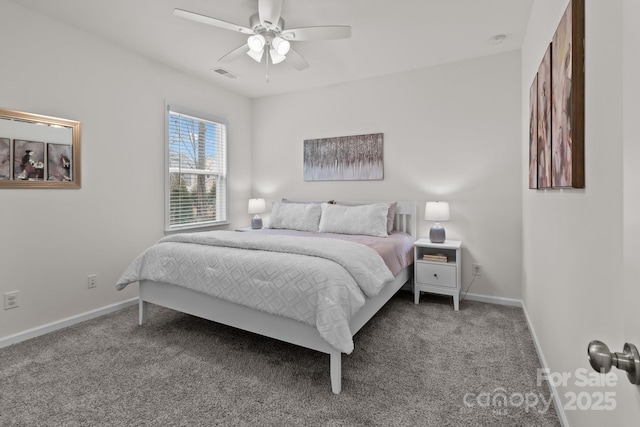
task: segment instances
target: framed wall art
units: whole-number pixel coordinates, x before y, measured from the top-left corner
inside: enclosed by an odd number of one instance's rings
[[[65,144],[48,143],[47,146],[47,161],[48,165],[47,172],[47,179],[50,181],[66,182],[72,179],[74,172],[73,163],[71,159],[73,158],[72,150],[72,146]]]
[[[544,189],[552,187],[551,174],[552,170],[551,123],[551,46],[549,46],[538,69],[537,78],[537,149],[538,174],[537,178],[538,186],[537,188]]]
[[[10,175],[11,171],[10,139],[6,138],[0,137],[0,181],[12,179]]]
[[[530,106],[529,127],[529,189],[538,189],[538,181],[537,177],[538,173],[537,168],[538,161],[537,158],[538,142],[537,97],[537,76],[536,76],[530,88],[529,99]]]
[[[537,140],[537,156],[530,152],[529,177],[529,188],[535,189],[564,188],[585,188],[584,150],[585,104],[585,72],[584,67],[585,45],[585,0],[570,0],[550,44],[545,53],[533,82],[530,94],[530,120],[538,124],[534,127],[530,121],[530,150],[533,149],[532,137]],[[533,86],[537,87],[536,99],[533,100]],[[533,169],[538,171],[534,181]]]
[[[305,181],[357,180],[383,180],[383,133],[304,140],[304,154],[303,173]]]
[[[584,67],[585,8],[583,0],[571,0],[553,37],[552,46],[552,153],[553,162],[552,183],[553,188],[562,188],[566,187],[579,188],[584,188],[584,86],[585,82]]]
[[[13,163],[14,167],[13,176],[14,180],[31,182],[44,180],[44,168],[45,146],[45,142],[30,141],[18,139],[13,139]]]
[[[40,115],[4,109],[0,109],[0,188],[60,188],[77,189],[81,187],[81,127],[80,122],[71,120]]]

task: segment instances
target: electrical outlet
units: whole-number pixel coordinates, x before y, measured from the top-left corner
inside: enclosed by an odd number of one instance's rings
[[[11,291],[13,292],[8,292],[4,294],[4,309],[6,310],[19,307],[19,298],[18,300],[19,291]]]
[[[473,275],[476,276],[481,276],[481,271],[482,265],[477,263],[474,263],[473,266]]]
[[[97,275],[95,274],[93,274],[88,276],[88,283],[87,281],[88,288],[95,288],[97,285]]]

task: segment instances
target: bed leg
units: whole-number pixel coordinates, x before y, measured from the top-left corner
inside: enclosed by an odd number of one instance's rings
[[[147,314],[148,302],[145,301],[141,299],[139,299],[139,325],[143,325],[146,321],[147,317]]]
[[[330,355],[330,371],[332,392],[335,394],[339,394],[341,391],[341,352],[331,352]]]

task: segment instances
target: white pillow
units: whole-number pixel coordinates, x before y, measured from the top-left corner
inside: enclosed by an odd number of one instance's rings
[[[275,202],[272,207],[269,227],[276,229],[289,229],[303,231],[318,231],[318,227],[322,210],[320,204],[305,203],[307,204],[291,203]]]
[[[389,204],[381,203],[366,205],[350,206],[322,203],[322,214],[319,226],[319,232],[325,232],[347,234],[369,235],[379,237],[387,237],[387,216],[389,209]]]

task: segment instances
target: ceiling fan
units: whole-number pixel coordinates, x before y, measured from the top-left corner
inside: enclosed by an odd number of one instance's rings
[[[180,9],[174,9],[174,15],[198,22],[241,33],[249,36],[246,43],[222,56],[218,61],[226,63],[236,60],[246,54],[257,62],[261,62],[265,52],[268,52],[266,63],[268,67],[270,56],[272,64],[277,64],[288,58],[291,65],[298,70],[302,70],[310,66],[306,60],[290,46],[290,42],[341,39],[351,37],[351,26],[317,26],[292,29],[285,29],[285,24],[281,15],[283,0],[258,0],[258,11],[249,18],[249,28],[239,25],[204,15]]]

